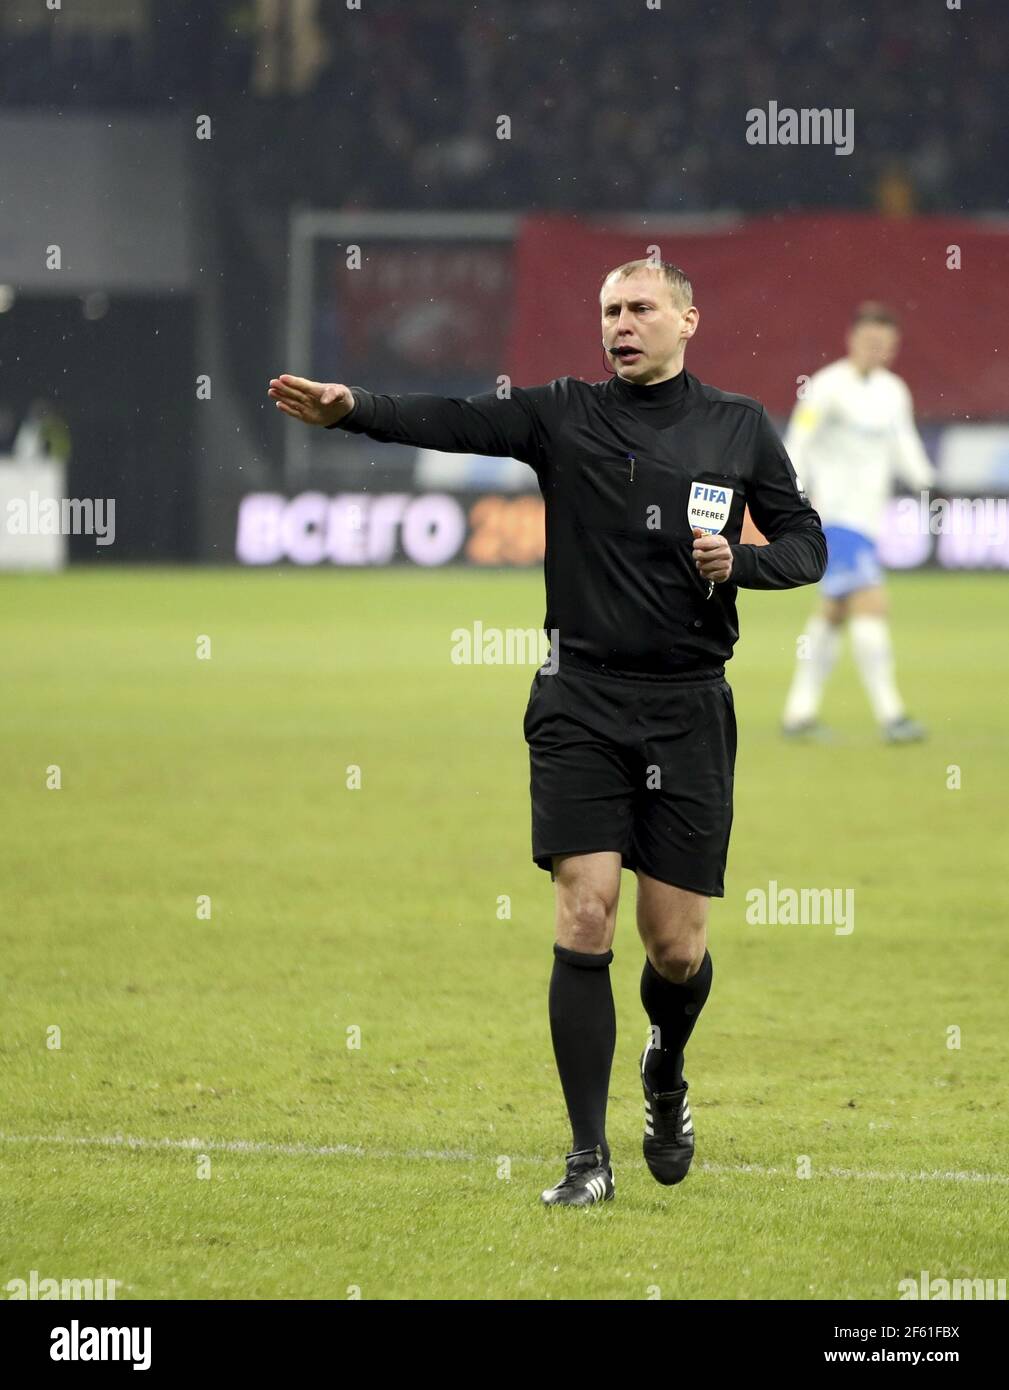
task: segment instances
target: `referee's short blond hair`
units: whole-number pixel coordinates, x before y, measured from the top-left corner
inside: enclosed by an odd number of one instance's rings
[[[693,290],[690,280],[681,268],[670,262],[665,261],[657,262],[649,258],[643,258],[626,262],[612,270],[604,277],[603,286],[613,277],[625,278],[642,269],[656,270],[663,274],[669,286],[672,297],[681,309],[689,307],[693,304]]]

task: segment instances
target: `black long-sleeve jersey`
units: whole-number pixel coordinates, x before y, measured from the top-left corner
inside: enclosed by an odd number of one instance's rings
[[[334,426],[381,441],[522,460],[535,470],[546,507],[546,633],[557,632],[559,652],[608,670],[660,674],[724,666],[738,637],[736,588],[786,589],[817,581],[825,571],[827,548],[819,517],[803,492],[784,447],[758,401],[706,385],[685,371],[656,385],[639,386],[616,377],[595,384],[564,376],[541,386],[452,398],[424,394],[380,395],[352,385],[355,408]],[[688,505],[698,483],[711,485],[711,497],[729,511],[722,531],[732,548],[731,579],[710,589],[694,567]],[[768,545],[739,543],[746,505]]]

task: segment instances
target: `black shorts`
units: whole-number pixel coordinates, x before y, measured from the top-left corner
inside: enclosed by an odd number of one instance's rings
[[[662,679],[606,674],[574,666],[562,658],[560,670],[551,675],[536,671],[523,725],[530,752],[532,811],[532,856],[539,867],[552,872],[553,855],[618,850],[625,868],[638,869],[659,880],[712,897],[724,897],[724,875],[731,825],[737,734],[732,691],[720,670]]]

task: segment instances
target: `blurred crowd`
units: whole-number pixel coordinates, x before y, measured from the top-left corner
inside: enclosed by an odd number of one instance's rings
[[[652,0],[618,0],[361,0],[243,0],[217,5],[166,0],[82,0],[53,12],[35,0],[6,0],[0,15],[0,106],[131,107],[211,112],[228,135],[228,156],[250,191],[279,207],[296,200],[338,208],[606,209],[691,211],[724,208],[881,207],[892,212],[1004,208],[1009,144],[1003,112],[1009,59],[1009,21],[1004,0],[966,0],[958,10],[942,0],[889,0],[885,7],[846,0]],[[854,109],[855,149],[850,157],[811,147],[756,148],[746,143],[746,111],[774,101],[780,106]],[[497,139],[502,116],[510,122],[510,139]]]

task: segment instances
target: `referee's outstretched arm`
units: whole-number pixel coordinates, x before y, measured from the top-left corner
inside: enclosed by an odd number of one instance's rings
[[[540,471],[548,442],[543,416],[551,411],[553,397],[549,387],[511,388],[507,397],[491,392],[461,398],[413,393],[397,396],[372,393],[361,387],[321,383],[286,374],[271,380],[268,393],[281,411],[305,423],[331,428],[337,425],[354,433],[367,433],[372,439],[450,452],[467,452],[495,457],[514,457]]]
[[[730,546],[733,559],[731,579],[738,587],[757,589],[785,589],[817,582],[823,575],[827,561],[827,544],[818,515],[808,501],[782,442],[762,410],[759,428],[756,460],[746,499],[753,521],[769,543],[764,546],[738,543]]]

